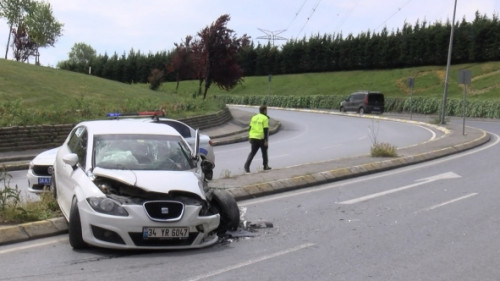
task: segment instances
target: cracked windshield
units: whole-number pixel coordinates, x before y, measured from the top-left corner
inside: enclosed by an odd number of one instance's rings
[[[155,135],[102,135],[95,138],[95,166],[108,169],[147,170],[170,170],[177,171],[188,170],[194,167],[190,157],[190,149],[182,142],[180,137],[168,136],[170,137]]]

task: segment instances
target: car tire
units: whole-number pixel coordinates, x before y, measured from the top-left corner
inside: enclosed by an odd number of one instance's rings
[[[75,249],[82,249],[87,247],[87,245],[84,241],[82,235],[82,230],[80,216],[76,198],[74,198],[72,202],[69,219],[68,229],[69,235],[69,241],[71,246]]]
[[[359,114],[364,114],[365,112],[364,108],[362,107],[360,107],[359,110]]]
[[[346,112],[344,107],[340,107],[340,112],[346,113],[344,112]]]
[[[220,223],[216,233],[220,236],[222,236],[229,230],[235,230],[238,228],[240,221],[240,214],[238,206],[236,201],[232,195],[228,192],[224,190],[214,190],[212,200],[212,204],[216,207],[219,212],[220,216]]]

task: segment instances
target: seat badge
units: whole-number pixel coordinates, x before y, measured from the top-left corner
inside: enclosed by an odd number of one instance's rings
[[[161,210],[161,214],[165,215],[169,213],[169,208],[167,207],[162,207]]]

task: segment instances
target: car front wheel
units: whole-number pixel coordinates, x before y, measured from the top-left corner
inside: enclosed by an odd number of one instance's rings
[[[235,230],[238,228],[240,221],[240,214],[238,206],[236,201],[231,194],[224,190],[214,190],[213,194],[212,203],[218,209],[220,216],[220,223],[216,233],[220,236],[222,236],[229,230]]]
[[[71,207],[70,212],[68,229],[69,235],[69,241],[71,246],[75,249],[81,249],[86,248],[87,244],[83,241],[81,223],[79,211],[76,198],[74,198]]]

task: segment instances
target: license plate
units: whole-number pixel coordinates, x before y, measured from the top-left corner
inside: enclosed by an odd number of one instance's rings
[[[145,239],[156,238],[185,238],[189,237],[189,228],[187,227],[143,227],[143,238]]]
[[[42,177],[38,178],[38,184],[45,185],[50,185],[51,183],[51,178],[49,177]]]

